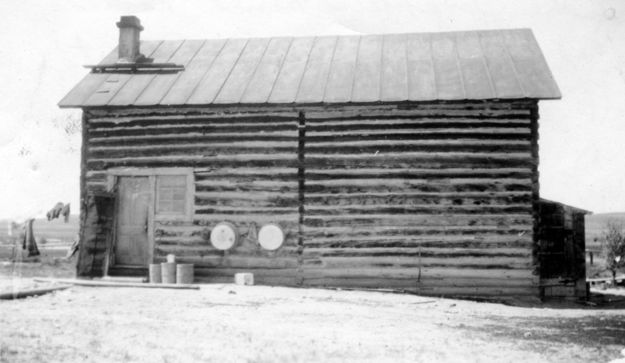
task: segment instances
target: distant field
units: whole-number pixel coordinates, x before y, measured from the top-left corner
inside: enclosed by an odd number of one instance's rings
[[[586,216],[585,221],[586,249],[590,251],[599,252],[601,249],[601,236],[605,229],[605,227],[608,221],[612,220],[623,223],[625,227],[625,212],[618,212],[616,213],[603,213],[588,215]]]
[[[50,239],[59,240],[63,242],[72,242],[77,236],[79,223],[79,219],[77,215],[70,215],[68,223],[64,222],[63,218],[48,221],[45,219],[36,219],[33,223],[33,231],[36,239],[38,240],[43,237]],[[4,219],[0,219],[0,242],[4,242],[8,241],[8,225],[11,220]]]

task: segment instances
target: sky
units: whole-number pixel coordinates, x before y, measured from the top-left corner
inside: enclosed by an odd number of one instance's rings
[[[121,15],[138,15],[145,29],[141,39],[176,39],[424,32],[531,27],[563,95],[562,100],[541,101],[539,126],[540,186],[541,197],[583,208],[596,213],[625,211],[625,0],[542,0],[520,1],[485,0],[427,0],[423,1],[359,0],[219,0],[215,1],[179,0],[122,1],[118,0],[87,1],[81,0],[55,1],[0,0],[0,53],[0,218],[22,219],[42,216],[59,201],[72,204],[74,213],[78,211],[80,147],[80,133],[76,127],[81,111],[58,109],[57,102],[88,72],[82,65],[97,63],[117,44],[118,31],[115,23]]]

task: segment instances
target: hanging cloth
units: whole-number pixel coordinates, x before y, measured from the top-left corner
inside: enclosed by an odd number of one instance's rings
[[[64,204],[60,202],[59,202],[49,211],[46,214],[48,221],[58,218],[62,211],[64,207]]]
[[[65,205],[64,205],[61,211],[61,214],[64,218],[64,222],[67,223],[69,222],[70,210],[70,205],[69,203]]]
[[[29,219],[25,221],[23,228],[23,234],[22,249],[28,250],[28,257],[36,256],[40,255],[35,239],[33,231],[33,225],[34,219]]]

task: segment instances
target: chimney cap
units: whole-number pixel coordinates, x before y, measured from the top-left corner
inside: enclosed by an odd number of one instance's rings
[[[141,31],[145,29],[141,26],[140,20],[139,18],[133,15],[128,15],[130,16],[122,16],[120,17],[120,21],[116,23],[117,27],[121,29],[121,28],[125,28],[132,27],[137,29]]]

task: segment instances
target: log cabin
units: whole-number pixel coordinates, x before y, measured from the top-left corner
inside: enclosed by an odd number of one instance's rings
[[[82,109],[81,210],[81,242],[76,274],[82,277],[145,274],[147,264],[161,262],[171,253],[180,261],[194,264],[197,281],[231,281],[236,272],[253,272],[256,283],[271,285],[388,289],[431,295],[486,297],[538,297],[545,292],[541,284],[538,128],[538,102],[562,97],[531,30],[522,29],[406,34],[142,41],[139,35],[143,29],[138,18],[124,15],[118,23],[120,44],[98,64],[59,102],[60,107]]]

